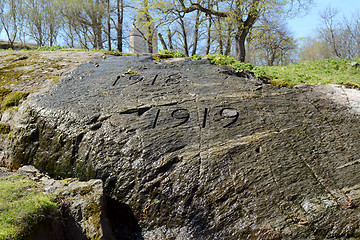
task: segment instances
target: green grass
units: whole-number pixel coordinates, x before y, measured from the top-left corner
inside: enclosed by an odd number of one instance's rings
[[[0,178],[0,240],[11,239],[21,239],[25,238],[27,233],[42,220],[45,218],[44,216],[55,212],[57,208],[57,204],[53,195],[47,194],[41,192],[41,186],[36,182],[19,175],[11,176]]]
[[[360,87],[360,68],[355,68],[349,65],[352,61],[341,59],[327,59],[321,60],[295,64],[283,67],[279,66],[269,67],[262,67],[267,76],[269,76],[272,80],[273,84],[277,83],[285,85],[287,84],[291,87],[301,84],[310,84],[314,85],[323,84],[341,84],[352,85],[355,87]],[[360,59],[356,59],[353,61],[359,61]]]
[[[360,89],[360,67],[356,68],[351,66],[350,63],[354,61],[359,62],[360,59],[349,60],[339,59],[330,59],[294,64],[287,66],[277,66],[263,67],[255,66],[249,63],[240,62],[231,57],[217,54],[212,54],[207,56],[212,64],[219,65],[226,65],[233,68],[234,72],[239,73],[247,70],[253,72],[255,76],[261,79],[268,78],[270,79],[266,81],[277,87],[284,87],[291,88],[297,85],[304,84],[318,85],[321,84],[342,84],[348,87]]]

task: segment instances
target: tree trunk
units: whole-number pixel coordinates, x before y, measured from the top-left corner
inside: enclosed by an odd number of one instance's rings
[[[223,41],[222,28],[222,24],[219,17],[217,19],[219,29],[218,34],[219,50],[219,52],[222,56],[224,54],[223,47]]]
[[[153,53],[153,33],[149,34],[147,41],[148,45],[148,51],[149,53]]]
[[[228,29],[227,34],[227,41],[225,51],[225,55],[229,56],[231,51],[231,27],[229,24],[227,31]]]
[[[110,51],[112,50],[111,43],[111,31],[110,16],[110,0],[107,0],[107,32],[108,30],[107,34],[108,48],[109,52]]]
[[[172,37],[171,31],[172,30],[168,29],[168,39],[170,51],[171,50],[175,49],[173,48]]]
[[[117,29],[117,48],[119,52],[122,52],[123,50],[123,44],[122,46],[123,38],[123,29],[124,11],[123,0],[117,0]]]
[[[235,42],[236,54],[235,59],[239,61],[243,62],[245,61],[246,51],[245,46],[245,42],[247,34],[248,33],[244,32],[243,27],[238,27],[237,34],[236,32],[235,38]]]
[[[198,10],[197,12],[195,24],[194,35],[194,44],[192,54],[192,56],[196,54],[198,42],[199,34],[200,18],[200,13],[202,13]]]
[[[161,33],[158,33],[158,37],[159,37],[161,43],[164,50],[168,50],[168,49],[164,40]]]
[[[240,7],[241,2],[239,0],[237,3],[237,9],[236,13],[237,19],[237,31],[235,37],[235,41],[236,55],[235,59],[239,61],[244,62],[245,61],[246,53],[245,44],[246,38],[250,30],[253,26],[259,16],[258,8],[260,3],[260,0],[253,0],[252,5],[246,20],[245,21],[242,19],[241,6]]]
[[[179,18],[182,31],[182,34],[184,43],[184,47],[185,55],[188,56],[189,56],[189,51],[188,47],[187,36],[185,24],[183,20],[183,18],[179,17],[181,18]]]
[[[207,38],[206,54],[207,55],[209,54],[211,45],[211,31],[212,23],[212,19],[209,15],[208,31]]]

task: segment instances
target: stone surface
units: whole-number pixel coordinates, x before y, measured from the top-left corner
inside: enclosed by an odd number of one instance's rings
[[[20,107],[19,112],[14,118],[12,129],[18,129],[10,157],[17,165],[32,164],[56,177],[102,178],[107,196],[128,206],[131,211],[120,225],[127,228],[128,239],[301,239],[360,238],[360,224],[358,203],[360,199],[360,150],[359,90],[349,91],[336,85],[322,86],[300,86],[293,89],[279,89],[255,79],[242,78],[233,74],[226,68],[210,65],[207,60],[195,61],[184,60],[158,63],[152,60],[150,56],[134,56],[130,57],[112,57],[98,61],[98,68],[91,64],[83,65],[47,93],[33,97]],[[119,240],[125,234],[117,232],[116,236]],[[137,224],[142,228],[141,238],[136,232],[140,231]],[[125,226],[126,222],[132,222],[132,226]]]
[[[62,219],[48,219],[40,225],[43,225],[37,232],[33,233],[33,239],[53,239],[68,240],[75,239],[79,240],[84,239],[101,239],[108,240],[115,239],[107,215],[106,201],[103,192],[103,185],[101,180],[97,179],[93,179],[86,182],[82,182],[77,179],[73,179],[55,180],[42,173],[33,166],[26,165],[18,169],[17,174],[28,176],[30,178],[41,183],[45,192],[57,195],[61,202],[61,215]],[[57,232],[55,236],[53,232]]]

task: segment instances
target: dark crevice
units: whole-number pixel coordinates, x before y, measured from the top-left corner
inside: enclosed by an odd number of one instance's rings
[[[86,125],[90,125],[96,123],[98,120],[100,116],[100,114],[95,114],[97,115],[92,116],[88,122],[86,122]]]
[[[83,131],[82,133],[80,133],[73,141],[73,145],[72,143],[73,147],[71,157],[71,165],[73,165],[75,161],[78,157],[78,153],[80,144],[85,134]]]
[[[167,172],[173,168],[176,163],[180,161],[179,157],[176,157],[172,159],[168,162],[159,168],[157,170],[157,175],[161,173],[163,173]]]
[[[144,240],[141,233],[141,229],[138,223],[138,220],[128,205],[127,205],[109,197],[106,198],[107,213],[111,226],[113,232],[116,240]]]

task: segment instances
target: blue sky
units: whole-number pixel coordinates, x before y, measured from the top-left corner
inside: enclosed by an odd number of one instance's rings
[[[339,10],[339,16],[350,15],[356,12],[360,12],[360,0],[314,0],[313,7],[309,10],[307,14],[303,13],[295,18],[289,20],[288,25],[290,30],[294,34],[295,38],[299,38],[315,36],[315,30],[321,23],[321,19],[319,13],[329,6]]]

